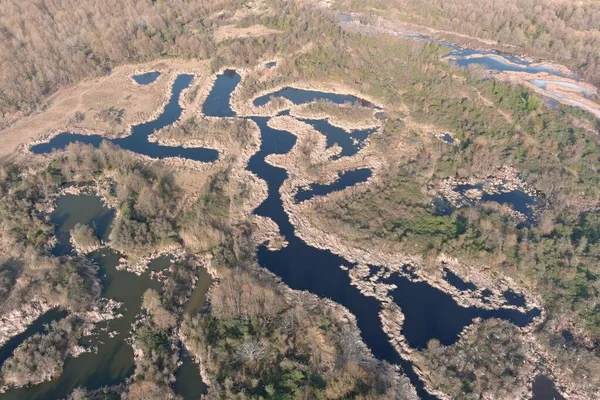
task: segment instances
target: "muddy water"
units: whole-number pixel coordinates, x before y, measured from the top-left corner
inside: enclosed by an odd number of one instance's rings
[[[207,386],[201,380],[199,367],[188,352],[184,348],[181,351],[181,358],[182,364],[176,374],[175,390],[178,395],[182,396],[184,400],[198,400],[202,394],[206,394],[207,390]],[[204,270],[202,270],[196,286],[184,307],[184,315],[194,315],[201,311],[206,302],[206,296],[209,288],[212,282],[212,277]]]
[[[100,275],[103,289],[102,296],[123,303],[119,311],[123,317],[97,324],[100,332],[95,336],[82,339],[82,346],[97,348],[97,352],[85,353],[76,358],[66,359],[62,375],[58,379],[29,387],[11,390],[0,397],[4,399],[57,399],[66,397],[75,387],[82,386],[93,389],[122,382],[127,377],[134,373],[133,350],[125,341],[135,317],[140,311],[143,292],[149,288],[160,289],[158,281],[151,280],[148,272],[139,277],[131,273],[117,270],[120,256],[111,250],[104,249],[91,253],[90,257],[100,268]],[[59,242],[55,248],[58,253],[64,254],[70,251],[68,230],[78,222],[97,226],[102,235],[106,237],[114,213],[102,206],[100,198],[90,195],[73,196],[67,195],[57,201],[57,207],[50,217],[56,224],[56,231],[67,235],[59,235]],[[152,262],[151,268],[158,269],[169,265],[167,258],[159,258]]]

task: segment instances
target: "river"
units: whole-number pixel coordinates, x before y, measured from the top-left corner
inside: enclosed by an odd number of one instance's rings
[[[332,299],[349,309],[355,316],[363,339],[376,357],[400,365],[416,387],[421,399],[435,398],[425,391],[423,384],[408,361],[402,359],[390,343],[379,319],[380,303],[377,299],[362,294],[351,282],[349,275],[339,266],[353,267],[351,263],[329,251],[312,247],[299,238],[285,211],[279,190],[288,176],[285,170],[268,164],[264,159],[271,154],[287,154],[296,143],[296,137],[288,132],[273,129],[268,126],[269,117],[251,117],[260,129],[262,141],[260,150],[250,158],[247,169],[265,181],[268,187],[268,197],[253,213],[273,219],[289,244],[281,250],[271,251],[262,245],[258,250],[257,255],[260,265],[279,275],[285,283],[293,289],[307,290],[321,297]],[[506,319],[522,327],[527,324],[540,312],[536,309],[527,314],[509,308],[492,311],[474,307],[466,308],[459,305],[450,295],[423,282],[416,282],[397,274],[388,279],[399,287],[391,294],[406,316],[402,333],[413,348],[423,348],[429,339],[435,338],[446,344],[454,344],[460,331],[470,324],[475,317]],[[242,79],[231,69],[219,75],[203,107],[203,113],[208,116],[221,117],[236,117],[229,104],[230,96]],[[340,104],[349,100],[348,96],[321,92],[285,89],[280,94],[299,102],[324,98]],[[37,153],[46,153],[58,146],[57,139],[61,138],[59,149],[81,138],[70,133],[65,133],[54,138],[48,143],[35,146],[31,149]],[[179,75],[175,81],[171,103],[178,103],[178,97],[183,89],[190,85],[191,75]],[[132,137],[148,135],[161,125],[155,121],[134,127]],[[134,139],[113,139],[114,144],[148,155],[147,147],[133,144]],[[207,162],[203,149],[186,149],[184,157]],[[155,145],[153,155],[157,158],[169,157],[176,148]],[[328,138],[331,125],[308,120],[311,125],[318,128]],[[139,308],[139,297],[136,291],[135,299],[128,299],[126,304],[131,304],[132,319]],[[180,109],[169,117],[158,117],[161,123],[174,123],[181,114]],[[128,364],[120,364],[118,374],[109,375],[122,380],[128,373]],[[331,188],[313,186],[310,197],[331,192]],[[105,271],[113,271],[112,262],[104,261],[110,259],[111,255],[103,255]],[[77,364],[85,355],[68,362]],[[337,187],[334,182],[333,189],[341,189],[349,185]],[[358,181],[365,179],[367,169]],[[101,381],[92,381],[91,386],[97,385]],[[168,104],[165,113],[172,113]],[[88,363],[98,368],[96,361]],[[150,280],[142,285],[153,285]],[[132,291],[127,285],[122,290]],[[132,279],[145,280],[144,276]],[[119,299],[119,294],[115,292],[115,299]],[[115,271],[114,274],[128,274]],[[107,289],[113,287],[108,283]],[[119,279],[128,280],[125,276]]]

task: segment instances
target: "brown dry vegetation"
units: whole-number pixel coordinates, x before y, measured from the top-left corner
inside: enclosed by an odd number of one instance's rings
[[[357,336],[353,323],[344,322],[342,314],[327,306],[315,297],[305,293],[291,293],[276,283],[273,277],[253,269],[222,270],[221,282],[210,294],[210,312],[186,319],[183,326],[183,334],[195,354],[202,359],[213,382],[208,397],[235,396],[245,392],[257,397],[286,396],[293,398],[362,399],[386,398],[411,399],[414,395],[406,378],[399,378],[389,364],[375,360],[366,350]]]
[[[343,9],[356,10],[383,16],[394,21],[403,22],[408,21],[440,30],[436,33],[440,36],[448,36],[454,40],[469,42],[469,38],[486,40],[489,46],[491,40],[498,42],[496,46],[510,51],[553,60],[576,70],[586,79],[596,84],[600,83],[600,7],[597,1],[589,0],[578,2],[541,0],[475,1],[451,0],[395,0],[391,1],[371,0],[336,0],[335,5]]]

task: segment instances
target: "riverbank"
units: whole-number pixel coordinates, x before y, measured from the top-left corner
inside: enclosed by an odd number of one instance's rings
[[[0,132],[3,142],[0,148],[0,158],[14,157],[15,151],[32,142],[46,141],[60,133],[69,131],[90,135],[102,135],[108,138],[127,137],[130,133],[131,127],[152,120],[161,113],[169,99],[172,82],[179,73],[191,73],[196,76],[193,86],[204,86],[212,76],[207,61],[197,61],[170,59],[157,62],[125,65],[115,68],[110,75],[81,82],[78,85],[60,90],[49,99],[50,105],[46,110],[22,119]],[[140,85],[133,82],[132,76],[139,72],[149,70],[161,71],[161,76],[151,85]],[[196,107],[201,100],[198,95],[188,104],[183,95],[181,99],[184,109],[188,110]],[[97,116],[102,110],[114,110],[115,119],[102,120]]]

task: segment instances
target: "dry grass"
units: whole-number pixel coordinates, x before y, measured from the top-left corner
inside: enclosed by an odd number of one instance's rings
[[[240,38],[257,37],[269,35],[282,33],[281,31],[268,28],[262,25],[253,25],[248,27],[242,28],[238,28],[232,25],[226,25],[218,28],[214,35],[215,41],[220,42],[226,40]]]
[[[193,73],[197,76],[192,85],[206,86],[212,83],[207,62],[172,60],[159,63],[154,62],[145,64],[127,65],[116,68],[111,75],[83,81],[77,85],[60,90],[49,99],[50,106],[46,110],[20,120],[10,127],[0,131],[0,159],[14,156],[19,146],[40,138],[44,135],[57,130],[90,131],[115,136],[126,134],[131,125],[150,119],[162,109],[169,97],[173,75],[179,72]],[[162,74],[153,84],[145,86],[135,84],[131,77],[135,72],[157,70]],[[98,117],[98,113],[111,108],[124,110],[121,121],[115,124]],[[202,99],[198,95],[187,108],[184,117],[196,107]],[[74,118],[77,113],[83,114],[83,119],[75,122]]]

